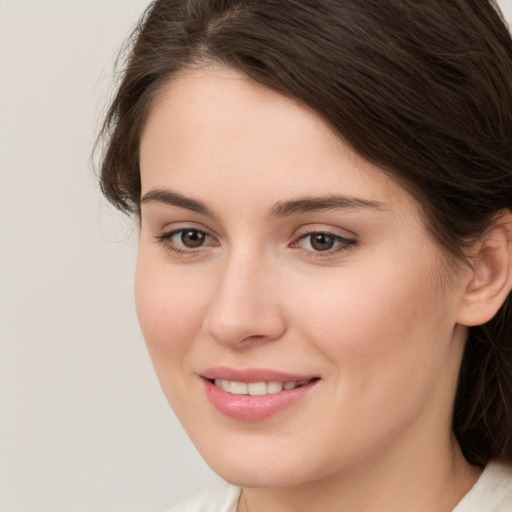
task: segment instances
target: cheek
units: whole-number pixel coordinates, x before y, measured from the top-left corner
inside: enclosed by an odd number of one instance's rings
[[[420,393],[430,384],[448,356],[452,322],[450,312],[441,304],[439,286],[415,266],[410,272],[406,269],[383,268],[358,272],[354,269],[342,277],[331,276],[313,293],[303,294],[297,320],[329,361],[334,372],[343,383],[337,388],[367,397],[370,403],[377,403],[374,398],[398,393],[402,395]]]
[[[205,284],[208,280],[198,279],[190,279],[187,268],[177,272],[164,262],[150,256],[145,249],[140,248],[137,263],[135,285],[135,293],[136,307],[140,325],[156,370],[159,372],[160,367],[165,364],[179,365],[186,355],[192,341],[201,327],[202,323],[203,311],[207,306]]]
[[[317,427],[319,437],[336,438],[341,451],[345,450],[362,456],[393,439],[420,418],[429,419],[437,414],[450,414],[446,409],[455,385],[450,345],[451,323],[450,314],[440,304],[438,287],[426,277],[422,278],[416,274],[367,272],[357,276],[325,282],[322,294],[304,295],[296,321],[301,323],[302,331],[321,353],[324,361],[328,362],[326,383],[329,387],[330,403],[336,405]],[[334,456],[333,466],[340,461]],[[350,438],[349,446],[344,442]]]

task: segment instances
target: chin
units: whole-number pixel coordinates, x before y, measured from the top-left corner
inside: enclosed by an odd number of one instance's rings
[[[309,454],[300,445],[292,447],[279,446],[269,443],[255,441],[246,443],[245,447],[237,447],[228,440],[224,440],[211,447],[203,447],[199,442],[196,446],[208,465],[222,478],[233,485],[246,488],[282,488],[298,486],[321,478],[333,469],[334,463],[315,465],[314,454]]]
[[[293,487],[304,483],[311,480],[307,476],[297,472],[297,467],[289,468],[284,467],[276,468],[271,468],[269,464],[261,465],[256,465],[220,464],[210,464],[210,466],[219,476],[231,484],[239,487],[248,488],[280,488]]]

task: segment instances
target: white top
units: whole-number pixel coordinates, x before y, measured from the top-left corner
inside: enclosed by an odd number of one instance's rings
[[[452,512],[512,512],[512,466],[506,466],[495,463],[489,463],[474,486],[459,503]]]
[[[192,497],[170,509],[168,512],[236,512],[239,497],[242,489],[231,485],[224,481],[220,481],[205,489]]]
[[[507,466],[496,463],[490,463],[485,469],[477,482],[455,508],[452,512],[512,512],[512,466]],[[170,509],[168,512],[236,512],[237,505],[241,489],[224,482],[218,482],[194,496]]]

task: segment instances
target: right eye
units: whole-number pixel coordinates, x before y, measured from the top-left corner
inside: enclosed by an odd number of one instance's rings
[[[210,245],[216,245],[214,239],[204,231],[194,228],[181,228],[157,236],[158,241],[164,245],[164,247],[179,254],[185,254],[189,253],[193,254],[203,247]]]

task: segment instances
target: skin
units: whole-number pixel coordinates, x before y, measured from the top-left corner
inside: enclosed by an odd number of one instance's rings
[[[349,149],[313,111],[230,70],[214,66],[182,73],[163,90],[154,103],[141,140],[142,195],[139,250],[136,277],[136,301],[140,323],[163,391],[197,448],[213,469],[225,479],[244,488],[239,511],[409,511],[450,512],[475,481],[479,472],[465,461],[451,432],[452,407],[467,330],[459,321],[467,311],[473,272],[464,266],[454,277],[442,251],[422,224],[419,205],[390,177]],[[318,382],[301,401],[263,421],[246,422],[225,417],[207,400],[201,373],[214,366],[261,368],[318,376]],[[284,208],[281,204],[303,198],[326,198],[335,195],[356,199],[347,206]],[[193,249],[184,245],[180,234],[161,238],[186,227],[206,234],[203,245]],[[328,251],[315,250],[310,233],[327,232],[338,238]],[[180,203],[164,195],[162,191],[180,194]],[[201,203],[204,208],[183,200],[181,196]]]

